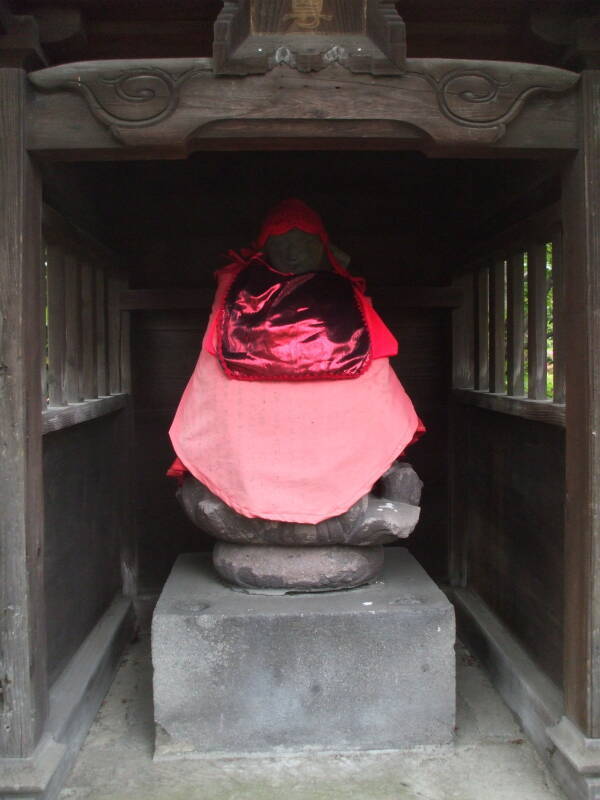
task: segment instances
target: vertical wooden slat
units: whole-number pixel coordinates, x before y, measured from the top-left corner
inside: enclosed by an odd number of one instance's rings
[[[129,393],[131,390],[131,384],[132,380],[131,375],[130,340],[130,311],[122,311],[120,320],[121,340],[120,366],[121,372],[121,378],[120,391]]]
[[[137,595],[138,569],[138,534],[136,526],[135,509],[135,472],[134,425],[133,402],[130,396],[125,407],[118,417],[116,433],[118,437],[119,446],[115,450],[115,455],[118,460],[117,467],[121,477],[119,483],[121,510],[119,515],[120,523],[120,528],[122,591],[125,596],[133,596]]]
[[[81,302],[82,324],[82,380],[81,393],[85,399],[98,397],[97,385],[98,383],[97,366],[96,325],[96,282],[93,267],[88,263],[83,263],[81,267]]]
[[[0,484],[0,506],[2,518],[0,529],[0,755],[8,757],[31,756],[41,735],[47,712],[46,640],[43,563],[42,409],[39,382],[42,345],[40,340],[41,187],[39,176],[26,151],[24,126],[27,83],[25,72],[18,69],[0,69],[0,286],[0,423],[1,431]]]
[[[449,410],[449,537],[449,578],[452,586],[466,587],[468,585],[469,551],[470,539],[472,531],[471,505],[465,501],[465,486],[468,481],[467,469],[471,444],[471,428],[469,424],[470,407],[451,399]]]
[[[130,344],[130,311],[120,311],[120,335],[121,339],[120,358],[121,381],[120,392],[131,392],[131,367]],[[127,281],[123,280],[119,284],[120,292],[124,291],[127,287]]]
[[[483,267],[476,271],[475,279],[476,323],[476,361],[475,388],[484,391],[489,390],[489,268]]]
[[[76,257],[66,252],[64,262],[65,292],[65,362],[63,396],[67,403],[80,402],[83,398],[81,388],[82,354],[81,312],[81,275],[80,266]]]
[[[503,258],[496,258],[490,271],[489,286],[489,344],[490,348],[489,361],[489,379],[490,393],[503,393],[505,389],[505,320],[504,316],[505,294],[505,267]]]
[[[532,399],[546,399],[547,377],[547,316],[546,312],[547,294],[546,265],[546,245],[542,242],[532,242],[528,249],[528,396]]]
[[[524,395],[524,266],[523,253],[519,252],[510,255],[507,266],[507,394],[517,396]]]
[[[562,231],[561,227],[556,227],[552,233],[552,273],[553,295],[553,377],[554,381],[553,394],[554,402],[565,403],[565,289],[563,275],[563,252]]]
[[[48,374],[47,358],[48,352],[47,306],[47,276],[46,259],[47,249],[44,241],[41,242],[40,262],[39,266],[40,274],[40,336],[42,344],[42,357],[40,361],[40,367],[42,408],[46,409],[49,399]]]
[[[104,269],[101,267],[97,267],[95,272],[96,284],[96,330],[97,390],[98,396],[103,396],[108,395],[108,359],[107,336],[107,303],[106,280]]]
[[[452,366],[453,384],[454,388],[474,388],[474,317],[473,274],[470,272],[455,279],[454,284],[462,291],[462,302],[459,308],[454,310],[452,320],[453,350]]]
[[[580,145],[577,156],[564,167],[562,191],[566,312],[568,323],[565,327],[566,383],[566,488],[564,666],[565,713],[587,738],[600,738],[600,569],[600,357],[600,206],[600,70],[583,70],[578,86]]]
[[[65,401],[63,389],[64,385],[65,359],[65,293],[64,270],[64,254],[61,247],[55,244],[49,244],[47,250],[48,269],[47,274],[48,328],[48,374],[49,404],[58,406],[63,405]]]
[[[108,313],[107,317],[108,335],[108,358],[109,394],[118,394],[121,390],[120,356],[121,358],[120,309],[119,299],[120,293],[120,286],[118,278],[112,275],[108,277],[107,285],[108,293]]]

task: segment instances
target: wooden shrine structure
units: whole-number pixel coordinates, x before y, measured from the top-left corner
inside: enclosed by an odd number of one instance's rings
[[[596,798],[600,781],[600,19],[594,2],[566,0],[353,0],[304,1],[128,0],[0,0],[0,797],[55,798],[135,628],[137,599],[158,593],[177,554],[207,546],[178,511],[165,474],[171,455],[165,431],[195,360],[222,252],[251,242],[264,211],[284,196],[300,195],[320,211],[338,245],[348,253],[402,347],[395,365],[429,431],[410,456],[425,484],[422,519],[410,547],[429,573],[450,587],[462,637],[482,660],[499,690],[571,798]]]

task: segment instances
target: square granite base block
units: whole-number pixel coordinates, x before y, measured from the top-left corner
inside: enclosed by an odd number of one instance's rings
[[[224,754],[400,749],[413,746],[448,743],[452,737],[455,713],[454,611],[450,603],[405,548],[387,548],[383,579],[366,587],[340,592],[278,596],[261,596],[239,593],[223,585],[213,572],[209,555],[186,554],[179,557],[164,588],[153,616],[152,647],[157,759]]]

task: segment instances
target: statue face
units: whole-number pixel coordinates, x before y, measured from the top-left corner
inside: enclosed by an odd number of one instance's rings
[[[320,238],[316,235],[308,233],[297,228],[293,228],[286,233],[269,237],[265,245],[265,252],[270,263],[274,268],[282,272],[298,274],[319,269],[322,263],[324,248]]]

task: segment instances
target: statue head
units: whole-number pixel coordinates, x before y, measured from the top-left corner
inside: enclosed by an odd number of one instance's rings
[[[285,233],[270,236],[265,245],[265,252],[269,262],[273,267],[281,272],[297,274],[316,270],[329,267],[323,263],[324,248],[323,244],[317,235],[308,233],[298,228],[294,228]]]
[[[293,198],[284,201],[270,211],[264,221],[256,245],[265,252],[271,265],[279,271],[297,274],[314,270],[330,268],[329,259],[324,257],[328,244],[328,237],[320,216],[300,200]]]

